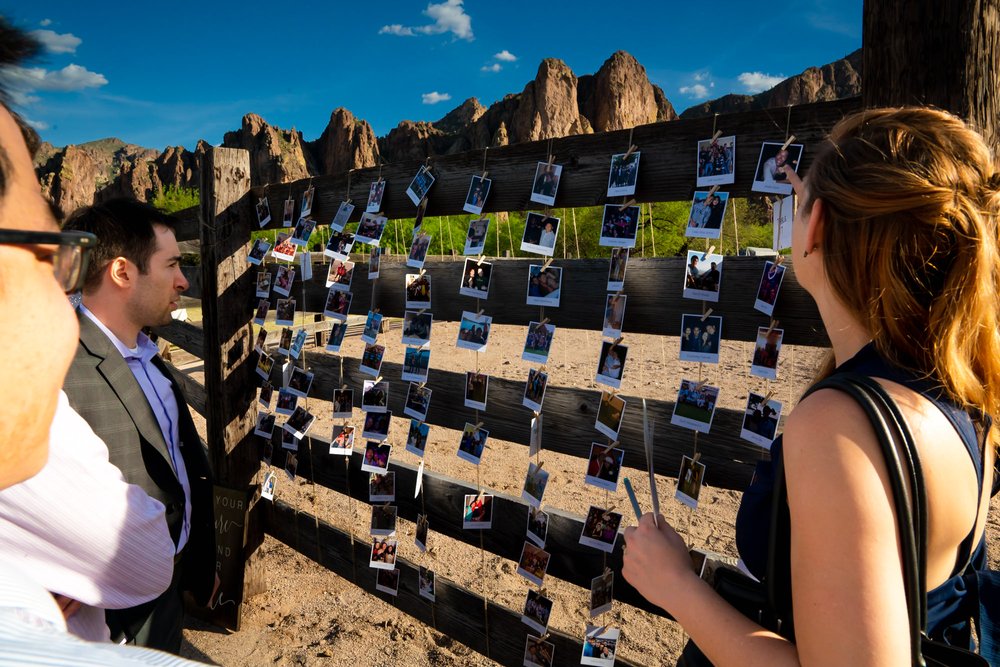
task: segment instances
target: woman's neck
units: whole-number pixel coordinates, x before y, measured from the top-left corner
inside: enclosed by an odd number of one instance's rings
[[[836,365],[840,365],[857,354],[860,350],[872,340],[871,332],[866,329],[830,291],[823,294],[814,296],[819,311],[831,343]]]

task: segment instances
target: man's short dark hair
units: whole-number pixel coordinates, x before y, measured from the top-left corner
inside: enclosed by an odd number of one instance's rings
[[[0,15],[0,73],[5,68],[15,66],[38,55],[41,49],[39,42],[21,30],[15,27],[4,17]],[[3,85],[4,81],[0,75],[0,104],[9,111],[20,127],[30,153],[34,154],[38,146],[38,135],[14,112],[8,108],[9,92]],[[11,167],[10,161],[5,146],[0,145],[0,198],[4,195]]]
[[[160,211],[152,206],[132,199],[117,198],[79,209],[72,214],[63,227],[64,230],[83,231],[95,234],[100,242],[92,251],[83,289],[86,293],[92,291],[100,285],[102,275],[110,262],[118,257],[124,257],[136,265],[141,273],[147,272],[149,259],[156,249],[155,225],[165,226],[171,230],[175,230],[176,218]]]

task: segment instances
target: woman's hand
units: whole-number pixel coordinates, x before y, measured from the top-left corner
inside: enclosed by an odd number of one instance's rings
[[[637,525],[626,528],[624,532],[625,545],[622,574],[629,583],[648,600],[668,611],[673,592],[688,578],[697,579],[684,539],[671,527],[663,516],[659,514],[657,526],[650,512],[641,517]]]

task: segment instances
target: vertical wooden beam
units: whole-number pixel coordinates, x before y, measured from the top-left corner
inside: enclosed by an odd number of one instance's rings
[[[249,507],[254,479],[259,470],[259,459],[251,438],[256,415],[254,369],[252,363],[252,326],[249,320],[250,306],[254,297],[254,286],[246,258],[249,252],[252,206],[246,196],[250,187],[249,153],[243,149],[212,148],[204,155],[201,173],[201,259],[205,384],[208,401],[206,418],[209,453],[216,479],[215,504],[217,551],[216,568],[222,582],[208,620],[231,629],[239,629],[241,607],[246,586],[253,589],[253,568],[247,565],[248,552],[260,541],[249,523]]]

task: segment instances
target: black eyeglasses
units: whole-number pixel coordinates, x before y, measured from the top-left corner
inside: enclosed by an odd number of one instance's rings
[[[57,246],[53,259],[53,270],[55,278],[67,294],[78,291],[82,286],[89,257],[89,251],[99,243],[96,236],[89,233],[72,231],[60,232],[46,232],[5,229],[0,229],[0,244],[11,245],[53,245]]]

